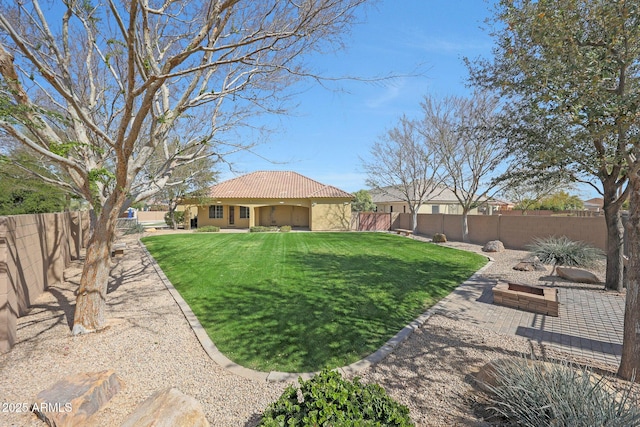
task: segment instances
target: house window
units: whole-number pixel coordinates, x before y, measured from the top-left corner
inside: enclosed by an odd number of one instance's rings
[[[209,206],[209,218],[216,219],[222,219],[223,217],[223,206],[221,205],[213,205]]]
[[[438,205],[433,205],[432,208],[432,214],[439,214],[440,212],[440,206]]]
[[[246,219],[250,218],[250,211],[248,207],[240,206],[240,218],[242,219]]]

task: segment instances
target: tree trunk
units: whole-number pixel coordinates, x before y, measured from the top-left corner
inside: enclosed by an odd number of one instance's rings
[[[412,232],[415,236],[417,230],[418,212],[418,210],[417,209],[412,212]]]
[[[468,212],[464,210],[463,209],[462,218],[462,240],[463,242],[468,243],[470,239],[469,240],[468,219]]]
[[[606,267],[605,289],[621,292],[623,288],[623,250],[624,228],[619,207],[613,204],[607,203],[607,197],[605,197],[604,209],[607,232]]]
[[[635,382],[640,382],[640,176],[636,175],[630,179],[630,215],[626,226],[629,240],[629,256],[627,270],[627,286],[624,322],[623,344],[621,362],[618,372],[619,376],[627,380],[634,378]]]
[[[88,245],[76,302],[72,334],[75,335],[93,332],[104,327],[106,320],[106,296],[110,270],[111,256],[111,248],[118,216],[120,209],[107,202],[96,219]]]

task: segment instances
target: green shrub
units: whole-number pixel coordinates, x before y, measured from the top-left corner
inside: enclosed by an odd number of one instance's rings
[[[432,238],[432,241],[435,243],[443,243],[447,242],[447,239],[445,234],[441,233],[435,233]]]
[[[290,232],[292,228],[292,227],[288,225],[285,225],[280,227],[280,232]]]
[[[588,245],[583,242],[576,242],[569,240],[566,236],[556,237],[554,236],[546,238],[536,238],[533,243],[527,247],[531,253],[539,258],[542,263],[552,265],[583,267],[587,268],[593,266],[603,259],[604,253],[599,249]]]
[[[143,224],[137,223],[136,224],[129,228],[123,233],[126,235],[142,233],[145,231],[145,228]]]
[[[174,211],[174,219],[177,225],[182,225],[184,224],[185,212],[183,211]],[[169,227],[174,228],[174,225],[171,217],[170,212],[167,212],[164,217],[165,222]]]
[[[198,232],[219,232],[220,230],[221,229],[217,226],[201,226],[203,227],[199,227],[195,230]]]
[[[505,418],[514,425],[535,427],[552,426],[640,426],[640,409],[631,402],[631,386],[620,392],[614,388],[601,377],[594,376],[588,368],[577,369],[569,363],[557,364],[527,363],[526,359],[495,364],[496,386],[487,385],[493,394],[493,404],[489,410]]]
[[[389,397],[383,388],[376,384],[363,385],[357,377],[351,382],[342,378],[338,372],[325,369],[307,382],[299,378],[299,389],[289,385],[278,400],[270,405],[264,413],[260,425],[268,427],[281,426],[414,426],[409,417],[409,411],[407,407],[398,403]]]
[[[250,232],[274,232],[278,231],[278,228],[274,226],[252,226],[254,227],[250,227]]]

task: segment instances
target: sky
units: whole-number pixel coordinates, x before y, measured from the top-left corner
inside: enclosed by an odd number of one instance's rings
[[[234,173],[223,167],[220,179],[224,180],[258,170],[290,170],[349,192],[368,188],[361,158],[367,158],[371,145],[397,123],[403,113],[410,118],[420,117],[420,101],[428,94],[438,97],[471,94],[465,83],[468,73],[462,58],[490,57],[493,43],[483,23],[490,15],[494,0],[383,0],[362,14],[363,23],[356,25],[344,40],[347,49],[331,55],[320,55],[310,58],[313,67],[330,76],[352,75],[366,78],[394,75],[401,76],[385,82],[341,81],[339,90],[332,90],[310,82],[300,87],[301,92],[295,97],[296,107],[288,117],[264,117],[268,125],[280,129],[251,153],[244,152],[227,157],[233,163]],[[588,198],[596,196],[580,192]]]
[[[364,22],[353,27],[351,34],[344,39],[346,49],[333,55],[319,55],[310,59],[312,66],[326,75],[336,76],[349,75],[367,78],[392,75],[401,76],[391,80],[374,83],[359,81],[341,81],[337,87],[326,88],[311,82],[302,85],[294,101],[298,105],[288,117],[262,117],[279,129],[251,153],[240,153],[229,157],[236,173],[223,168],[220,180],[226,180],[242,174],[259,170],[291,170],[321,182],[352,192],[366,188],[366,175],[363,171],[361,158],[366,158],[373,143],[387,130],[393,127],[403,114],[417,118],[420,114],[420,102],[427,93],[437,96],[469,94],[469,89],[464,86],[467,73],[462,57],[488,56],[491,52],[492,42],[488,34],[480,28],[489,15],[490,4],[482,0],[384,0],[361,15]]]

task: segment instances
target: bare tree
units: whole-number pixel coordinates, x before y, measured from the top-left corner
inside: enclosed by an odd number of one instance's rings
[[[500,194],[504,198],[509,201],[514,203],[516,209],[521,209],[526,216],[526,211],[532,209],[544,198],[562,189],[574,189],[574,184],[570,182],[570,178],[562,171],[543,171],[533,170],[528,167],[521,167],[507,171],[499,178],[502,182],[503,189]]]
[[[211,157],[204,157],[192,162],[178,165],[173,172],[170,178],[155,196],[156,199],[166,202],[171,225],[174,229],[178,228],[179,221],[176,218],[176,211],[178,206],[186,197],[199,199],[207,193],[209,188],[217,179],[219,172],[216,168],[216,161]],[[163,166],[164,162],[162,153],[158,153],[150,159],[144,167],[139,177],[144,181],[153,179],[157,175],[157,170]],[[180,145],[180,140],[174,140],[173,144]],[[184,212],[189,213],[189,208]],[[185,220],[190,219],[185,216]]]
[[[57,163],[69,176],[55,182],[89,201],[95,214],[76,303],[73,334],[90,332],[104,327],[111,246],[119,213],[131,203],[150,197],[166,185],[176,167],[209,156],[220,159],[231,151],[247,148],[248,143],[230,144],[230,133],[242,125],[257,125],[249,120],[261,113],[283,113],[287,87],[302,77],[315,77],[302,61],[309,53],[334,50],[354,20],[354,11],[367,0],[268,1],[220,0],[151,1],[147,0],[64,0],[57,2],[0,0],[0,131]],[[158,148],[164,160],[153,176],[135,179]],[[182,144],[170,144],[178,135]]]
[[[430,146],[436,149],[444,170],[444,181],[451,189],[462,207],[462,235],[465,242],[469,241],[468,215],[471,210],[487,202],[489,198],[499,191],[499,186],[491,179],[497,177],[496,167],[505,159],[507,151],[504,141],[495,134],[497,99],[484,93],[478,93],[469,98],[451,96],[439,100],[427,95],[421,104],[424,116],[420,130]]]
[[[404,116],[399,119],[399,124],[385,133],[370,149],[371,160],[363,160],[363,167],[368,176],[367,183],[375,192],[399,198],[408,204],[412,219],[412,230],[415,234],[417,226],[417,215],[420,208],[425,202],[442,192],[440,172],[441,159],[418,131],[416,123]]]

